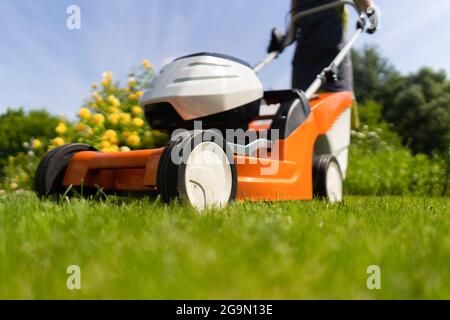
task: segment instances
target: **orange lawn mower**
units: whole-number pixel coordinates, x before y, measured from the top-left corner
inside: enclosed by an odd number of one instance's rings
[[[366,28],[366,20],[353,1],[340,0],[300,12],[290,22],[295,24],[300,18],[348,4],[356,9],[360,16],[355,33],[330,65],[321,72],[305,92],[297,90],[265,91],[256,73],[278,56],[280,51],[271,52],[253,68],[246,62],[229,56],[213,53],[200,53],[178,58],[164,67],[152,81],[151,87],[142,97],[140,102],[151,128],[171,133],[171,139],[164,148],[122,152],[104,153],[87,144],[70,144],[53,149],[43,157],[36,172],[35,189],[40,198],[64,194],[68,188],[103,191],[116,194],[137,192],[160,196],[165,201],[179,199],[201,210],[210,207],[221,207],[234,200],[268,201],[312,199],[314,195],[338,202],[343,198],[343,182],[346,174],[350,136],[352,92],[317,93],[324,82],[335,80],[338,67]],[[295,37],[294,28],[289,28],[283,43],[288,46]],[[279,33],[274,31],[271,37],[279,37]]]

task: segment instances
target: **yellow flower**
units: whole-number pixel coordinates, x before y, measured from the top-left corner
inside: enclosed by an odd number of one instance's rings
[[[94,90],[98,88],[99,86],[99,84],[95,82],[95,83],[92,84],[92,87]]]
[[[111,96],[108,96],[107,100],[111,105],[116,107],[120,106],[120,101],[113,95],[109,95]]]
[[[134,106],[132,109],[132,113],[136,115],[141,115],[143,112],[142,108],[139,106]]]
[[[105,80],[109,82],[111,82],[113,77],[112,72],[110,71],[105,71],[105,73],[104,71],[102,75],[103,79],[104,80]]]
[[[99,145],[102,150],[107,149],[111,146],[111,143],[108,141],[101,141]]]
[[[104,135],[108,137],[117,137],[117,135],[116,131],[112,130],[113,129],[109,129],[105,131]]]
[[[135,94],[138,99],[142,97],[144,93],[141,91],[136,92]]]
[[[81,132],[85,130],[86,129],[86,125],[82,123],[78,123],[75,127],[75,129],[77,132]]]
[[[113,146],[109,147],[109,151],[112,152],[117,152],[119,151],[119,147],[116,145],[111,145]]]
[[[140,144],[140,137],[136,134],[131,134],[127,139],[127,144],[132,147],[138,147]]]
[[[122,146],[120,149],[121,152],[128,152],[132,150],[130,148],[126,146]]]
[[[117,138],[117,134],[114,130],[110,129],[108,130],[106,130],[103,135],[103,139],[109,140],[109,142],[113,144],[117,144],[118,140]]]
[[[131,100],[136,100],[137,99],[136,94],[131,94],[127,97]]]
[[[37,139],[33,139],[32,144],[32,148],[35,149],[40,149],[42,147],[42,143],[41,141]]]
[[[109,110],[110,113],[115,113],[119,112],[119,109],[116,107],[110,107]]]
[[[135,118],[132,120],[132,124],[137,127],[141,127],[145,124],[144,120],[143,120],[140,118]]]
[[[81,108],[79,112],[79,114],[80,118],[86,120],[90,118],[91,114],[89,109],[85,108]]]
[[[99,102],[103,101],[103,97],[102,99],[101,95],[98,94],[98,92],[94,92],[93,91],[92,96],[97,102]]]
[[[118,123],[120,119],[120,114],[118,113],[115,113],[111,114],[108,118],[110,123],[114,125],[118,124]]]
[[[130,87],[134,87],[135,86],[137,82],[135,78],[134,77],[130,77],[128,81],[128,83]]]
[[[65,143],[64,139],[63,139],[59,137],[58,137],[54,139],[53,138],[52,144],[53,146],[58,147],[64,145]]]
[[[20,186],[16,183],[14,182],[10,184],[10,188],[14,190],[15,190]]]
[[[92,119],[95,124],[100,125],[104,123],[105,119],[105,117],[101,114],[96,114],[92,116]]]
[[[131,118],[130,114],[126,113],[122,113],[120,116],[120,119],[122,123],[126,124],[130,123],[131,119]]]
[[[62,135],[66,133],[67,132],[67,128],[64,122],[60,122],[56,128],[55,131],[60,135]]]
[[[123,131],[121,135],[123,139],[126,139],[132,134],[128,131]]]
[[[117,152],[119,151],[119,147],[115,145],[112,146],[110,146],[99,149],[103,152],[109,153],[112,152]]]
[[[152,68],[152,65],[150,61],[145,59],[145,60],[142,61],[142,64],[144,68],[148,69]]]
[[[94,132],[92,128],[88,126],[86,128],[86,134],[89,136],[93,135]]]

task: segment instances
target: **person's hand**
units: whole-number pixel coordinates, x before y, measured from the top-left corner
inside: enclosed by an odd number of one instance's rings
[[[277,28],[273,28],[275,29],[272,29],[271,38],[269,46],[267,50],[268,53],[276,52],[281,53],[284,51],[285,47],[285,39],[281,33]]]
[[[368,8],[365,13],[369,21],[370,25],[367,29],[367,31],[370,35],[374,33],[379,29],[380,25],[380,9],[376,6],[374,5],[369,7]]]

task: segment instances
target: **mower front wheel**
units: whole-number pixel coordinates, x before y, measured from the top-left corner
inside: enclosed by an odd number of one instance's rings
[[[231,150],[220,133],[209,130],[204,131],[193,131],[180,135],[168,143],[160,159],[157,176],[157,185],[163,200],[167,202],[177,198],[184,202],[188,203],[197,209],[202,210],[213,207],[223,207],[235,199],[237,191],[237,174]]]
[[[321,198],[325,199],[333,203],[342,201],[343,197],[343,176],[338,162],[334,156],[327,154],[323,155],[320,155],[315,158],[313,162],[313,191],[315,196]]]
[[[87,144],[75,143],[73,144],[64,145],[51,150],[41,160],[36,171],[34,184],[36,193],[40,198],[62,195],[66,189],[63,185],[64,176],[69,162],[72,157],[79,152],[86,151],[98,151],[93,147]]]

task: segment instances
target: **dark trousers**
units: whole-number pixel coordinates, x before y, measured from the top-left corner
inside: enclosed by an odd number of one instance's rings
[[[293,62],[292,87],[297,89],[306,90],[321,72],[326,67],[332,62],[346,43],[346,39],[342,22],[342,18],[337,10],[328,10],[328,11],[304,18],[298,23],[297,42],[297,46],[294,57]],[[324,83],[320,91],[336,92],[343,91],[353,91],[353,69],[350,55],[348,55],[338,68],[338,81],[333,83]]]

